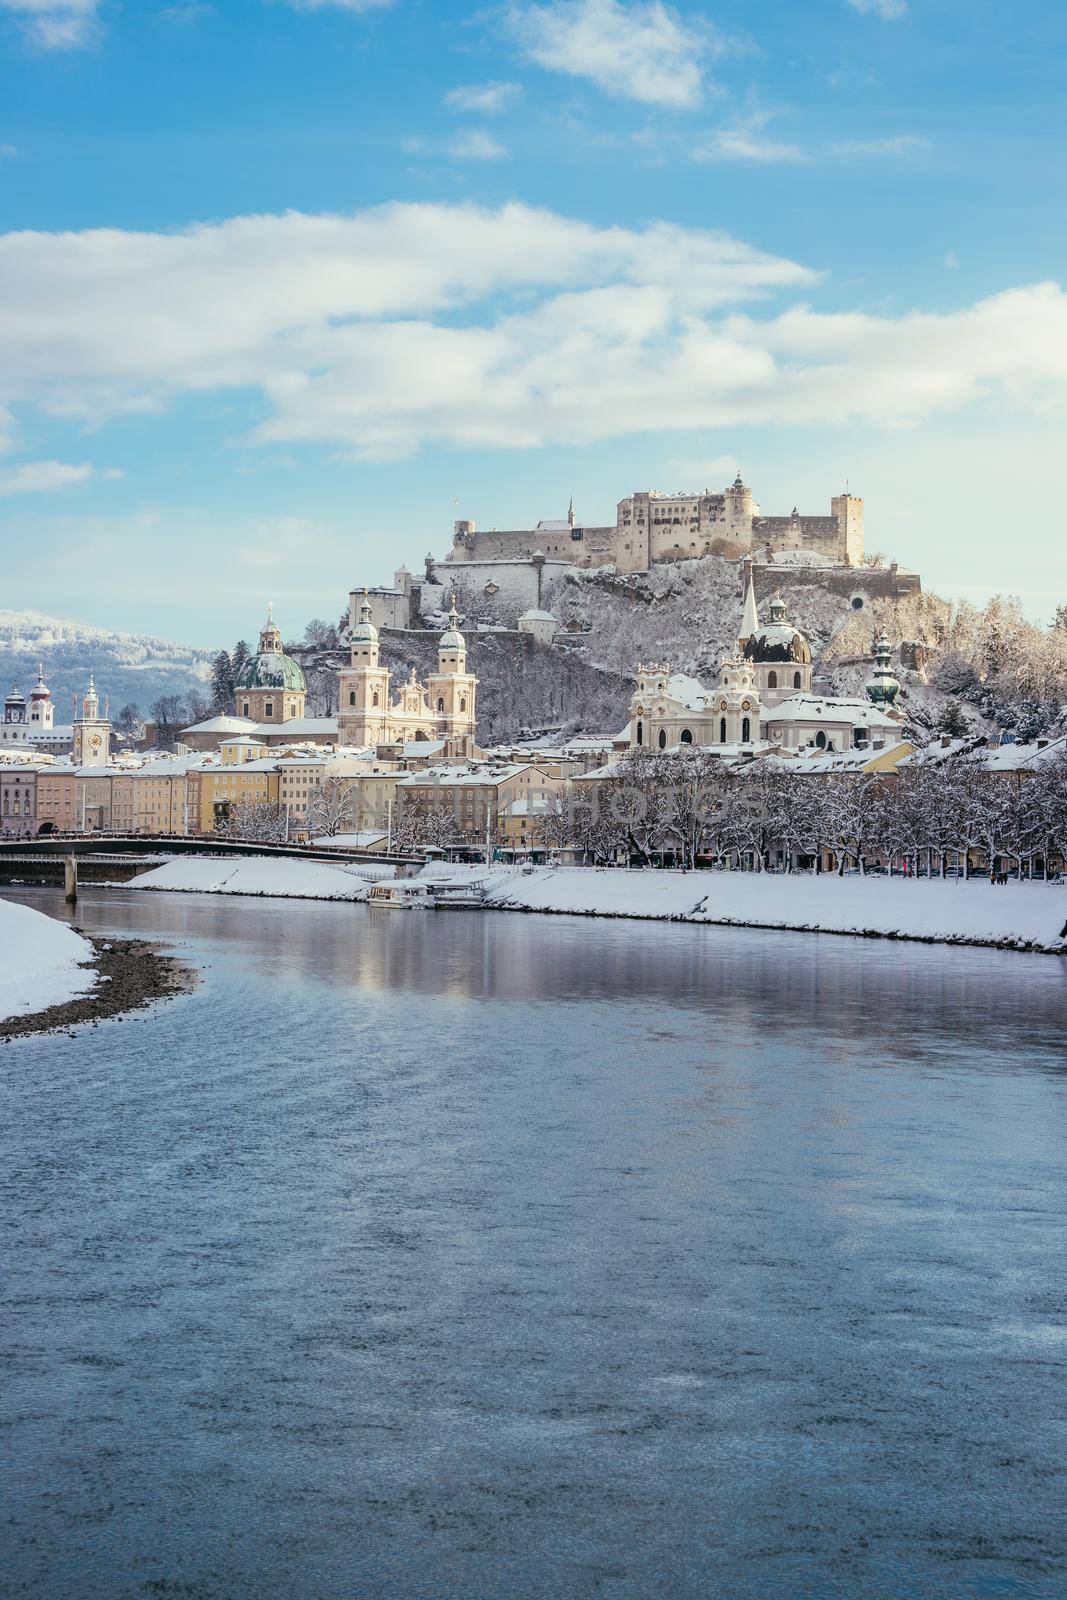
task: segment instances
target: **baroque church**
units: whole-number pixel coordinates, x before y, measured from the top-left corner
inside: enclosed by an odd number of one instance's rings
[[[891,743],[903,737],[902,718],[894,706],[900,687],[890,668],[890,644],[884,632],[874,644],[874,666],[863,696],[823,696],[812,693],[813,664],[809,640],[791,621],[780,592],[771,599],[766,625],[760,623],[750,564],[746,563],[746,589],[741,625],[734,652],[722,659],[718,686],[710,690],[688,675],[671,673],[668,664],[639,665],[629,724],[622,736],[631,747],[664,750],[697,744],[725,755],[783,750],[843,751],[872,744]]]
[[[394,697],[390,669],[381,665],[379,634],[373,622],[369,595],[364,591],[359,621],[350,632],[350,666],[341,670],[338,718],[339,743],[360,747],[443,740],[445,757],[468,758],[475,754],[477,677],[467,671],[465,638],[460,630],[454,594],[446,627],[438,641],[438,670],[421,684],[413,671]]]

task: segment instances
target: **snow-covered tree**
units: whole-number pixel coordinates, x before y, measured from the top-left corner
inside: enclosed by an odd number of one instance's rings
[[[312,837],[333,837],[352,828],[355,816],[355,801],[351,784],[334,775],[323,775],[309,795],[307,811],[307,825]]]
[[[276,805],[267,802],[239,800],[232,804],[226,818],[215,830],[218,837],[230,840],[260,843],[286,843],[288,830],[286,817]]]

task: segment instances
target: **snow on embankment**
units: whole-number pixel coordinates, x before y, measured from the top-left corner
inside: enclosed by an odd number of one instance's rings
[[[1067,953],[1067,888],[1035,882],[993,886],[986,880],[970,881],[838,877],[831,875],[653,871],[548,867],[525,871],[509,867],[455,869],[434,867],[422,875],[482,885],[489,905],[502,909],[675,920],[1002,946]]]
[[[366,899],[370,885],[346,866],[287,857],[248,857],[240,859],[217,859],[199,857],[174,860],[137,877],[128,886],[132,888],[202,893],[352,901]]]
[[[0,899],[0,1020],[35,1013],[83,996],[95,986],[96,974],[82,965],[93,958],[93,949],[89,942],[65,925],[31,908]]]

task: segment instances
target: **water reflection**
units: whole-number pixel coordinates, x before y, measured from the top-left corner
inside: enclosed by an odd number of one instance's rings
[[[1064,966],[1054,959],[796,935],[500,914],[376,914],[344,906],[88,891],[75,916],[88,931],[159,937],[180,947],[203,973],[197,992],[138,1019],[0,1051],[3,1279],[0,1283],[8,1519],[0,1530],[6,1582],[15,1594],[311,1596],[705,1597],[1060,1595],[1064,1588],[1061,1512],[1062,1221],[1067,1193]]]

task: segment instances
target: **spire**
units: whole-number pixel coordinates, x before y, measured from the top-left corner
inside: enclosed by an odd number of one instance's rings
[[[745,561],[747,578],[743,612],[739,636],[739,640],[746,640],[753,637],[759,630],[759,620],[755,596],[751,561]]]
[[[361,622],[370,622],[372,615],[372,608],[369,599],[369,593],[368,588],[364,586],[360,612],[360,618]]]
[[[575,525],[575,517],[573,493],[570,498],[567,517],[568,524],[572,529]]]

